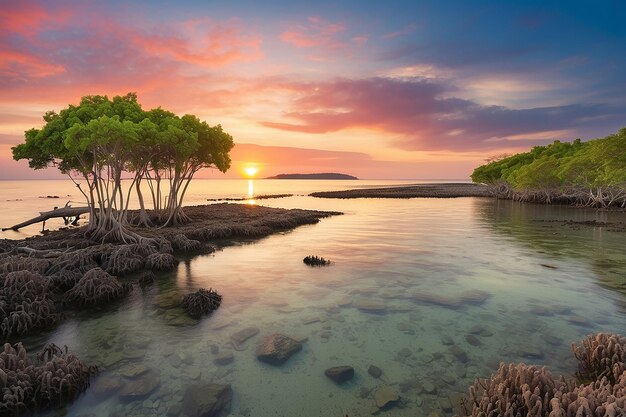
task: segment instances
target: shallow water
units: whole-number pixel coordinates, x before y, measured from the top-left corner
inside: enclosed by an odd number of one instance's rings
[[[388,384],[400,390],[401,405],[382,413],[391,416],[453,415],[450,406],[475,378],[489,375],[501,361],[545,364],[556,374],[571,374],[576,368],[568,346],[591,332],[608,331],[626,334],[626,296],[623,292],[626,274],[626,234],[593,227],[565,226],[553,220],[626,220],[623,214],[513,203],[478,198],[387,200],[329,200],[298,196],[261,202],[266,205],[342,211],[346,214],[253,242],[235,244],[215,253],[181,262],[177,272],[161,276],[155,284],[135,291],[126,301],[101,311],[71,316],[52,332],[26,340],[33,350],[46,342],[65,344],[87,362],[100,364],[104,369],[91,386],[97,386],[102,378],[128,372],[135,365],[149,367],[160,379],[160,386],[147,397],[125,402],[117,394],[98,398],[92,387],[66,410],[65,415],[163,415],[180,400],[186,387],[204,380],[232,384],[234,395],[230,416],[365,416],[374,409],[374,399],[366,392]],[[273,332],[307,340],[303,349],[280,368],[256,360],[254,350],[259,338]],[[198,322],[186,318],[177,305],[182,295],[201,287],[215,287],[224,297],[222,305],[213,315]],[[230,335],[248,326],[259,327],[260,333],[246,342],[244,350],[233,350],[234,362],[221,366],[213,363],[212,344],[222,352],[231,350]],[[352,381],[338,387],[323,374],[326,367],[351,364],[357,373]],[[301,259],[310,253],[332,259],[333,265],[323,268],[308,268]],[[472,304],[458,297],[470,290],[482,291]],[[373,364],[384,370],[381,379],[371,378],[366,369]],[[459,349],[467,354],[467,362],[460,361]],[[451,353],[449,342],[458,347],[456,356]],[[359,306],[380,311],[365,312]]]

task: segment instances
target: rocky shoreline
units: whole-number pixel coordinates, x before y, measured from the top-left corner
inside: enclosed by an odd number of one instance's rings
[[[341,198],[345,199],[354,198],[447,198],[470,197],[487,197],[491,196],[489,187],[485,185],[469,183],[442,183],[440,184],[420,184],[405,186],[378,188],[373,188],[355,189],[339,191],[316,192],[309,194],[309,196],[321,198]]]

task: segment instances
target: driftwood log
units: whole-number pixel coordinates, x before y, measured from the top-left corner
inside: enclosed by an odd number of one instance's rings
[[[2,227],[2,231],[11,230],[17,231],[21,228],[34,224],[45,221],[52,218],[62,218],[75,217],[87,213],[89,213],[90,209],[89,207],[78,207],[64,206],[66,207],[56,208],[52,210],[44,212],[40,212],[40,215],[31,219],[15,225],[11,227],[3,228]]]

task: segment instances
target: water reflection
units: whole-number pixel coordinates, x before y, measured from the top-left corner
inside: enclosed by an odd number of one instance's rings
[[[571,215],[555,210],[536,211],[529,205],[500,204],[489,199],[332,200],[295,197],[267,203],[299,207],[340,210],[347,213],[249,244],[233,245],[213,254],[196,257],[180,265],[177,273],[163,275],[151,286],[135,290],[128,300],[105,311],[72,317],[47,337],[60,345],[66,344],[80,356],[103,366],[103,372],[86,393],[67,409],[67,415],[95,414],[100,415],[177,415],[186,387],[208,381],[233,384],[232,415],[263,417],[282,415],[314,416],[369,415],[375,410],[374,391],[387,384],[399,390],[403,405],[384,412],[386,416],[427,416],[432,412],[451,417],[457,399],[477,377],[489,375],[500,361],[545,364],[557,374],[576,370],[568,345],[594,331],[626,332],[626,316],[608,298],[622,295],[597,286],[599,273],[589,260],[626,249],[623,237],[563,228],[541,229],[534,220],[562,219]],[[254,350],[261,336],[275,332],[306,340],[303,349],[279,369],[258,362]],[[179,305],[182,296],[200,287],[217,288],[224,297],[222,305],[212,316],[199,321],[187,319]],[[324,376],[324,369],[340,365],[353,365],[357,376],[340,388]],[[301,260],[312,251],[335,262],[328,268],[307,268]],[[232,335],[251,326],[260,330],[242,345],[231,344]],[[118,394],[129,385],[152,390],[135,399]],[[105,377],[120,382],[121,386],[102,394]],[[383,370],[382,378],[375,378],[367,372],[371,364]],[[252,180],[248,181],[248,197],[255,195]],[[226,363],[216,360],[219,354],[233,357]]]

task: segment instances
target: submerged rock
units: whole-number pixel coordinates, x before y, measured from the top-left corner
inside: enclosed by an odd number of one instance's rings
[[[244,343],[249,339],[258,334],[260,330],[258,327],[247,327],[231,335],[230,338],[236,350],[242,350],[244,347]]]
[[[232,389],[230,384],[225,385],[210,383],[202,383],[188,386],[184,394],[182,404],[182,410],[184,414],[189,417],[216,417],[225,409],[229,407],[232,400]]]
[[[332,367],[325,370],[325,375],[336,383],[341,384],[353,378],[354,376],[354,368],[350,366],[338,366],[336,367]]]
[[[119,395],[123,400],[133,401],[147,396],[153,392],[160,384],[160,377],[155,372],[151,371],[136,379],[131,381],[130,381],[120,390]]]
[[[467,343],[473,346],[478,346],[482,345],[482,343],[475,335],[471,334],[465,336]]]
[[[368,369],[368,374],[375,378],[379,378],[382,374],[383,373],[382,369],[374,365],[370,365]]]
[[[363,312],[370,313],[376,313],[380,314],[386,312],[386,307],[384,303],[369,299],[360,299],[354,302],[354,306],[358,309]]]
[[[459,346],[455,345],[453,345],[449,348],[449,352],[454,356],[460,361],[464,363],[468,363],[469,359],[466,352],[462,350]]]
[[[124,385],[124,383],[121,378],[117,375],[105,375],[98,378],[92,386],[92,391],[95,396],[100,397],[107,397],[120,390]]]
[[[213,362],[217,365],[226,365],[232,363],[234,360],[234,356],[232,351],[222,351],[214,358]]]
[[[277,333],[265,336],[257,347],[256,352],[257,359],[263,362],[276,366],[284,363],[294,354],[302,349],[302,343],[289,337]]]
[[[400,395],[396,389],[389,386],[384,386],[374,391],[374,398],[377,407],[381,409],[390,408],[397,404],[400,399]]]

